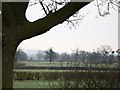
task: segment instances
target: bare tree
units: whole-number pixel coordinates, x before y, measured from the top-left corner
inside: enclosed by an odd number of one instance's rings
[[[2,25],[3,29],[2,36],[2,61],[3,59],[2,64],[2,88],[12,88],[13,86],[13,74],[14,58],[15,52],[19,43],[23,40],[26,39],[42,34],[48,31],[53,27],[57,25],[62,23],[68,19],[83,7],[91,2],[81,2],[77,3],[69,2],[61,2],[64,1],[64,0],[60,0],[60,2],[57,2],[57,0],[50,0],[53,2],[47,5],[46,6],[43,2],[46,0],[39,1],[41,0],[37,1],[40,3],[43,8],[43,9],[45,12],[46,16],[32,23],[33,22],[28,22],[25,17],[25,13],[28,3],[29,2],[3,2],[2,5]],[[65,4],[64,6],[57,10],[57,5],[61,5],[59,4]],[[55,7],[50,6],[53,4],[55,4]],[[66,1],[68,0],[65,0]],[[49,22],[51,23],[48,23]]]
[[[103,58],[103,62],[108,63],[107,61],[107,57],[110,52],[112,52],[112,47],[111,47],[108,45],[102,45],[101,47],[96,50],[99,52],[100,52]]]
[[[2,80],[3,78],[2,87],[5,88],[12,88],[13,86],[13,74],[14,58],[15,52],[19,43],[23,40],[26,39],[42,34],[48,31],[53,27],[61,23],[62,23],[71,16],[75,13],[80,9],[89,3],[90,2],[84,2],[76,3],[70,2],[68,3],[57,11],[56,12],[48,13],[45,17],[38,20],[32,23],[28,22],[25,17],[25,13],[27,6],[28,3],[26,2],[3,2],[2,5],[2,13],[3,17],[2,22],[3,22],[2,27],[3,27],[2,38],[2,47],[3,45],[2,54],[2,70],[3,68],[2,77],[3,75]],[[48,23],[49,22],[51,23]]]
[[[38,51],[37,54],[37,59],[43,61],[45,58],[44,59],[45,55],[44,51]]]
[[[79,49],[77,47],[74,51],[73,49],[73,53],[72,53],[74,61],[78,61],[79,59]]]

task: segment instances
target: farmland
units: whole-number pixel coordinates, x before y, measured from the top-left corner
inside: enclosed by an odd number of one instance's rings
[[[52,62],[51,64],[48,62],[42,62],[34,61],[36,62],[30,61],[24,61],[20,63],[25,63],[24,67],[25,66],[30,66],[39,67],[37,66],[46,67],[75,67],[75,66],[79,68],[82,67],[86,67],[103,68],[100,70],[89,70],[91,69],[85,70],[80,70],[70,69],[66,70],[48,69],[50,68],[44,69],[14,69],[14,88],[49,88],[73,88],[82,88],[86,87],[91,88],[103,88],[118,87],[116,88],[120,87],[120,80],[119,82],[120,77],[119,74],[120,74],[118,70],[116,71],[113,68],[117,68],[118,69],[116,64],[96,64],[98,65],[92,64],[88,64],[78,63],[80,64],[73,62],[68,63],[66,62],[62,62],[62,65],[61,62]],[[106,68],[108,68],[111,70],[103,70]],[[112,71],[111,69],[113,69]]]
[[[60,67],[65,67],[69,66],[76,67],[91,67],[89,66],[96,67],[103,67],[116,68],[118,67],[118,64],[117,63],[111,64],[86,64],[88,63],[84,64],[80,62],[75,63],[77,62],[52,62],[50,65],[50,62],[45,61],[47,62],[43,61],[44,62],[40,61],[18,61],[18,63],[25,63],[25,66],[46,66],[51,67],[49,66],[57,67],[55,66]]]

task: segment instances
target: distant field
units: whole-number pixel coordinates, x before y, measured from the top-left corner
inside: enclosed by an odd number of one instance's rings
[[[91,67],[89,66],[96,67],[105,67],[116,68],[117,66],[117,64],[85,64],[78,62],[80,63],[72,62],[52,62],[50,65],[50,62],[46,62],[36,61],[17,61],[21,63],[25,63],[25,66],[46,66],[51,67],[49,66],[58,67],[64,67],[68,66],[69,68],[69,66],[76,67]]]
[[[14,69],[15,72],[66,72],[71,70],[47,70],[35,69],[34,70],[28,69]],[[79,71],[79,70],[78,69],[78,71]]]
[[[61,62],[63,63],[59,62],[52,62],[50,65],[50,62],[46,62],[36,61],[19,61],[17,62],[25,63],[26,66],[66,66],[67,64],[67,62]]]

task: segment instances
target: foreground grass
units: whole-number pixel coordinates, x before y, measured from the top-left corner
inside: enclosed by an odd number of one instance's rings
[[[13,84],[13,88],[49,88],[49,82],[46,80],[24,80],[22,81],[14,80]]]
[[[13,84],[13,88],[65,88],[63,89],[70,88],[120,88],[120,85],[115,86],[117,85],[112,85],[112,82],[110,83],[103,80],[102,81],[100,80],[91,81],[90,79],[86,80],[77,80],[73,81],[75,80],[69,81],[67,81],[63,79],[59,79],[57,80],[26,80],[20,81],[14,80]]]
[[[64,84],[62,81],[58,80],[25,80],[21,81],[17,80],[14,80],[13,84],[13,88],[63,88],[63,84]]]

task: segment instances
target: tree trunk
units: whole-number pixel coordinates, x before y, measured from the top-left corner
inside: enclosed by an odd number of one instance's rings
[[[17,44],[16,39],[14,36],[11,32],[7,33],[9,32],[4,32],[6,30],[3,29],[4,37],[3,35],[2,42],[2,86],[3,90],[5,88],[13,88],[13,72],[14,62],[14,58],[17,46],[18,46],[18,42]],[[10,30],[12,29],[7,29]]]
[[[14,54],[11,54],[11,50],[9,50],[9,47],[5,47],[3,48],[3,52],[2,61],[3,59],[2,64],[2,86],[3,90],[5,88],[12,88],[13,84],[13,64]],[[5,50],[6,49],[8,50]]]

